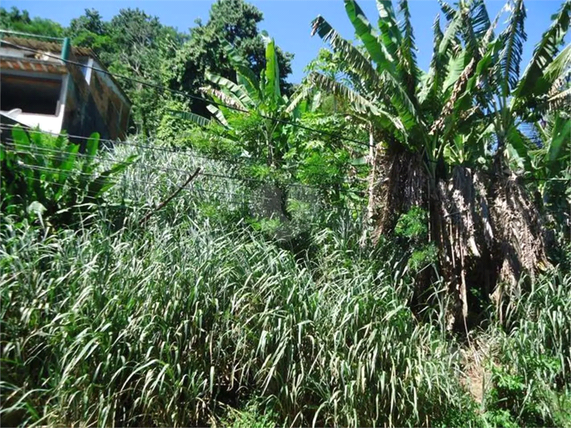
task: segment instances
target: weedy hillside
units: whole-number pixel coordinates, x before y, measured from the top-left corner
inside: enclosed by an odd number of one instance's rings
[[[534,49],[529,64],[521,66],[526,12],[523,0],[510,1],[497,18],[489,17],[485,2],[477,0],[442,6],[443,16],[434,23],[434,57],[427,72],[417,66],[408,2],[378,1],[379,23],[373,26],[355,1],[343,2],[358,42],[345,41],[322,16],[313,21],[313,32],[330,44],[309,67],[305,82],[292,88],[284,79],[290,59],[253,20],[236,19],[229,6],[244,5],[243,14],[256,16],[254,7],[237,0],[219,0],[208,23],[187,40],[147,17],[126,11],[100,27],[82,25],[97,20],[92,10],[68,29],[56,28],[55,37],[75,30],[73,43],[95,44],[113,71],[120,66],[116,46],[129,45],[112,26],[136,21],[154,35],[164,57],[171,49],[205,67],[195,81],[189,77],[192,67],[158,67],[183,74],[169,77],[196,89],[203,101],[190,103],[171,81],[160,89],[134,85],[126,89],[136,102],[137,131],[124,141],[101,140],[96,132],[87,139],[1,124],[0,274],[1,426],[225,426],[248,427],[305,426],[472,426],[476,427],[571,426],[571,120],[564,106],[570,95],[571,45],[563,46],[571,20],[571,2],[564,1]],[[236,38],[210,40],[210,33],[224,24],[223,13],[247,26],[257,61]],[[47,22],[2,11],[2,20],[21,31],[50,28]],[[224,63],[211,65],[190,54],[213,43]],[[160,79],[157,64],[140,63],[137,78]]]

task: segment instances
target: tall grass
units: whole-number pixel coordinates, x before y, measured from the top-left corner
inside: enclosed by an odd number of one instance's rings
[[[458,344],[445,330],[442,310],[418,320],[407,306],[414,286],[401,268],[403,261],[380,248],[371,253],[356,244],[360,235],[354,214],[331,216],[317,204],[298,214],[297,225],[311,232],[306,255],[288,251],[248,226],[250,208],[226,193],[256,192],[244,183],[213,178],[197,182],[140,227],[137,221],[175,190],[184,176],[130,165],[88,227],[72,230],[43,228],[12,217],[2,216],[0,230],[1,305],[0,314],[2,425],[161,426],[245,425],[314,426],[460,426],[494,424],[479,415],[474,402],[461,384],[462,366]],[[558,279],[543,278],[509,310],[506,329],[495,328],[495,364],[518,373],[529,373],[528,381],[543,376],[524,357],[543,353],[560,362],[549,378],[553,392],[569,382],[570,278],[563,275]],[[227,165],[178,155],[143,151],[139,162],[191,172],[200,165],[207,172],[230,174]],[[505,410],[499,376],[494,379],[495,397],[490,392],[483,410]],[[109,154],[109,162],[119,161],[134,153],[130,148],[119,148]],[[306,189],[297,189],[293,199],[308,204],[317,197]],[[527,392],[512,401],[525,406]],[[526,424],[524,413],[508,419]]]
[[[1,235],[2,291],[2,369],[3,419],[43,425],[186,426],[203,425],[223,414],[227,406],[238,407],[253,397],[263,397],[282,425],[428,425],[443,418],[451,408],[459,409],[462,392],[456,379],[458,354],[437,338],[430,326],[418,324],[399,295],[401,284],[394,282],[389,273],[345,263],[338,251],[320,255],[328,268],[326,272],[310,271],[287,252],[245,231],[229,232],[189,220],[173,225],[157,222],[146,229],[108,233],[104,227],[75,232],[63,231],[46,236],[33,227],[16,227],[5,220]]]

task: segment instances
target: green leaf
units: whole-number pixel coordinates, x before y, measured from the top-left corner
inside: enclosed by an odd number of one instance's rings
[[[221,42],[224,51],[233,68],[236,70],[238,83],[246,87],[248,93],[252,94],[256,93],[257,94],[256,98],[261,98],[260,89],[260,83],[254,72],[250,68],[249,64],[236,50],[227,40],[223,39]]]
[[[543,75],[544,70],[552,61],[557,54],[567,32],[569,28],[571,17],[571,0],[565,0],[558,13],[552,17],[552,24],[548,30],[544,32],[540,41],[534,51],[533,56],[516,88],[515,95],[519,98],[524,98],[529,97],[534,94],[539,95],[536,86],[537,82]]]
[[[116,184],[116,182],[110,178],[123,171],[135,161],[139,157],[136,155],[132,155],[126,159],[126,160],[115,165],[110,169],[103,172],[89,184],[87,193],[89,199],[95,199],[99,197],[108,190]]]
[[[500,51],[499,66],[502,78],[500,80],[503,97],[507,97],[513,88],[515,88],[518,82],[520,70],[520,66],[523,50],[523,45],[527,38],[524,28],[524,22],[526,18],[526,14],[523,0],[516,0],[508,26],[499,37],[502,41],[504,48]]]
[[[204,117],[194,113],[190,112],[186,112],[175,110],[169,109],[168,111],[172,116],[180,118],[184,120],[190,121],[200,126],[204,127],[208,126],[211,122],[210,120]]]
[[[278,61],[275,48],[274,40],[270,39],[267,43],[266,48],[266,60],[265,79],[266,77],[265,86],[265,98],[275,111],[280,103],[281,99]]]
[[[372,59],[378,66],[394,75],[396,71],[395,60],[380,42],[378,36],[367,19],[364,13],[355,0],[345,0],[345,6],[346,12],[350,20],[353,25],[357,35],[361,40]]]
[[[558,160],[562,147],[566,144],[568,144],[571,139],[571,121],[561,116],[557,116],[554,124],[552,134],[553,136],[549,145],[548,154],[548,158],[550,162],[554,162]]]

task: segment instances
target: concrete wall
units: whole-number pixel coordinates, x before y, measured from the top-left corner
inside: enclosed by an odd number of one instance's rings
[[[62,84],[58,101],[55,115],[25,112],[18,108],[8,111],[0,110],[4,114],[17,122],[32,128],[38,127],[40,130],[54,134],[58,134],[62,132],[62,126],[66,109],[65,105],[68,88],[69,76],[64,76],[62,80]],[[30,80],[33,81],[33,76],[30,74]]]

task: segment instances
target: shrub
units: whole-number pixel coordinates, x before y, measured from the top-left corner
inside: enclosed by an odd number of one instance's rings
[[[39,131],[30,131],[29,134],[17,125],[12,131],[12,140],[10,144],[2,145],[0,149],[2,199],[0,205],[2,213],[38,217],[42,223],[45,217],[54,225],[69,224],[76,220],[78,215],[87,213],[89,208],[102,203],[102,196],[115,184],[114,177],[125,169],[134,159],[130,158],[115,164],[105,171],[98,171],[101,164],[97,155],[99,148],[99,134],[94,134],[87,140],[84,153],[79,153],[80,145],[71,143],[65,136],[54,137]]]

